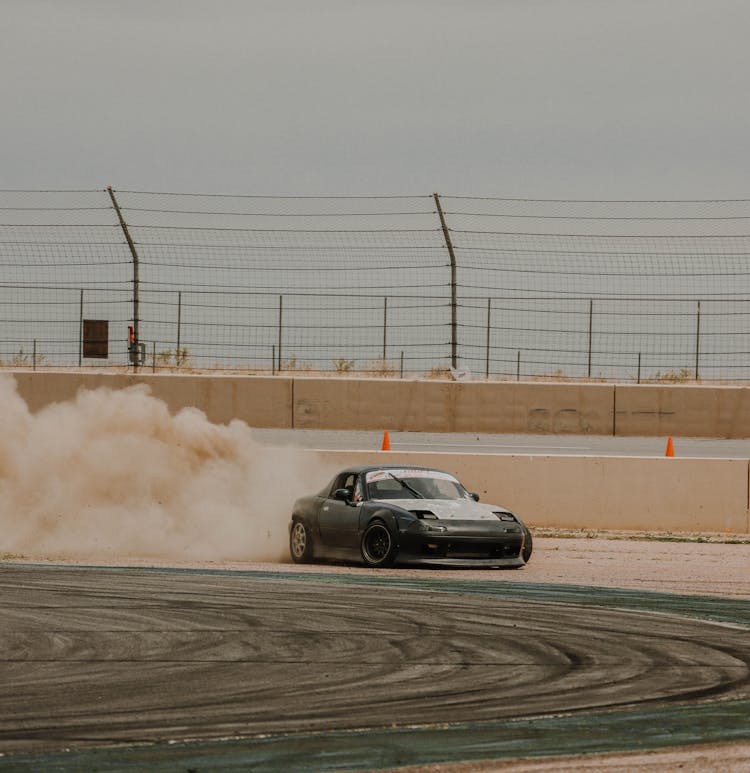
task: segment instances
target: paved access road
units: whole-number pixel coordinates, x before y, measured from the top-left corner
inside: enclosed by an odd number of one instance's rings
[[[646,744],[658,714],[661,734],[671,724],[705,741],[727,740],[727,732],[748,734],[746,719],[750,703],[750,614],[746,602],[505,582],[440,579],[407,580],[382,573],[347,575],[61,567],[5,564],[0,567],[0,752],[33,753],[33,757],[0,756],[0,767],[76,765],[103,770],[139,769],[174,769],[174,754],[208,755],[207,747],[169,747],[174,741],[251,738],[212,746],[215,760],[242,754],[242,765],[257,770],[330,769],[335,759],[346,769],[421,762],[520,754],[512,739],[521,731],[526,754],[542,735],[547,746],[556,731],[564,751],[597,739],[598,750]],[[376,757],[367,743],[399,749],[395,759]],[[89,746],[157,744],[132,750],[86,751]]]
[[[665,456],[667,438],[563,435],[507,435],[495,434],[388,432],[393,451],[423,451],[469,453],[541,455],[631,456]],[[254,435],[262,444],[272,446],[292,446],[325,450],[378,450],[382,447],[383,432],[359,431],[254,429]],[[676,456],[705,458],[750,458],[750,440],[738,440],[695,438],[672,438]]]

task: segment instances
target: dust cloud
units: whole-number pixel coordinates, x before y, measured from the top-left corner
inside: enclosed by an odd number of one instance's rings
[[[118,390],[81,391],[73,401],[51,405],[32,415],[10,376],[0,376],[0,556],[19,555],[31,558],[205,560],[288,561],[288,523],[294,498],[319,489],[335,471],[310,451],[265,448],[254,439],[250,428],[238,419],[227,425],[213,425],[200,410],[187,408],[171,416],[166,404],[150,394],[147,385]]]

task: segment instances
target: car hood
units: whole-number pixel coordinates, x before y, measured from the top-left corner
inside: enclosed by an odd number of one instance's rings
[[[415,513],[428,511],[434,514],[440,520],[497,520],[495,513],[510,513],[505,508],[483,503],[478,503],[472,500],[417,499],[410,498],[408,499],[400,499],[376,500],[388,505],[394,505],[405,510]]]

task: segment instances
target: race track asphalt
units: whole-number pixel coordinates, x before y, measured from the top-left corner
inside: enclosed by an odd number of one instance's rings
[[[597,435],[555,435],[472,433],[431,433],[396,431],[391,429],[389,433],[391,450],[406,452],[434,452],[535,455],[664,457],[667,437],[640,437]],[[253,428],[253,435],[258,442],[268,447],[294,447],[323,450],[380,450],[384,431],[346,430],[267,429]],[[690,438],[674,437],[675,456],[686,458],[732,458],[747,459],[750,455],[750,439]]]
[[[389,578],[387,572],[370,576],[185,570],[64,567],[2,564],[0,574],[0,769],[33,770],[361,770],[432,762],[651,748],[676,744],[750,739],[750,606],[746,601],[643,592],[504,582]]]

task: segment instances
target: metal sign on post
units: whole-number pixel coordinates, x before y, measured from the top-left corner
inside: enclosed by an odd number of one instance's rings
[[[107,359],[109,352],[108,344],[109,342],[109,324],[108,320],[99,320],[83,319],[82,357],[86,358]]]

